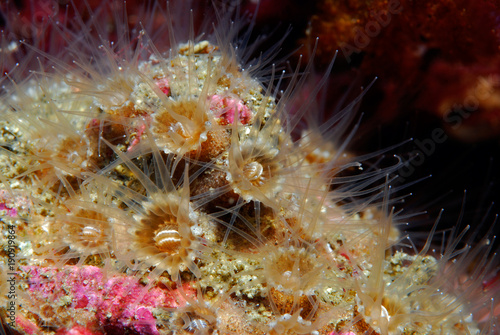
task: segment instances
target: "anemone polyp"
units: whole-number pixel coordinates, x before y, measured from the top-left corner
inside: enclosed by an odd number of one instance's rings
[[[489,262],[489,240],[469,255],[452,240],[440,259],[430,256],[429,245],[412,257],[407,249],[394,252],[404,238],[388,208],[400,198],[390,199],[391,176],[405,163],[379,169],[376,162],[362,171],[363,162],[383,152],[355,157],[343,153],[359,124],[349,133],[345,129],[353,123],[359,98],[328,120],[314,121],[319,105],[315,101],[320,89],[310,84],[301,73],[313,73],[313,62],[277,77],[273,47],[256,60],[249,60],[255,49],[246,45],[254,38],[251,29],[255,24],[238,15],[231,19],[222,12],[240,6],[238,1],[229,0],[228,6],[217,12],[213,33],[195,33],[198,22],[192,11],[170,13],[175,3],[194,6],[204,1],[171,1],[167,6],[152,0],[143,9],[152,16],[130,15],[139,24],[131,28],[126,8],[137,3],[118,1],[104,2],[94,14],[85,0],[89,19],[50,19],[50,31],[68,46],[48,53],[43,49],[54,41],[40,41],[41,50],[14,42],[15,46],[33,50],[27,61],[0,79],[0,183],[1,232],[0,237],[0,315],[7,315],[8,271],[15,275],[17,325],[10,326],[15,333],[80,333],[73,326],[88,328],[88,333],[181,334],[357,334],[405,335],[444,334],[479,334],[476,320],[496,317],[493,302],[481,300],[477,307],[467,301],[486,292],[493,299],[495,262]],[[79,273],[91,266],[90,277],[105,275],[109,281],[101,281],[117,299],[100,296]],[[1,35],[0,68],[11,54],[4,55],[11,35]],[[42,330],[42,321],[60,318],[69,323]],[[192,23],[178,27],[185,43],[179,44],[173,25],[189,18]],[[116,280],[133,283],[132,288],[115,288]],[[46,274],[47,285],[41,285],[36,272]],[[25,319],[33,323],[35,330],[24,328]],[[32,68],[34,58],[40,58],[38,71]],[[301,89],[311,93],[300,103]],[[193,285],[199,285],[197,297],[191,297]],[[61,264],[69,264],[59,276]],[[178,293],[189,286],[189,294]],[[220,6],[227,1],[211,1]]]
[[[159,148],[167,153],[171,152],[182,155],[192,151],[199,155],[201,150],[200,146],[207,140],[209,132],[217,132],[222,126],[230,124],[240,117],[244,123],[250,122],[252,112],[242,99],[228,97],[229,92],[240,90],[240,95],[250,97],[250,90],[259,90],[260,88],[257,83],[249,79],[245,82],[244,86],[239,87],[237,78],[242,76],[237,70],[231,77],[232,81],[225,72],[226,68],[230,67],[218,49],[207,41],[203,41],[194,45],[190,44],[181,47],[178,55],[170,60],[171,66],[162,66],[162,62],[147,68],[160,67],[165,74],[162,91],[165,92],[165,82],[168,82],[168,96],[159,94],[160,100],[156,106],[157,110],[152,119],[152,132]]]
[[[48,203],[37,199],[32,206],[51,215],[42,220],[38,215],[33,215],[28,222],[35,229],[32,238],[34,255],[41,260],[47,260],[51,263],[62,264],[78,262],[80,265],[89,263],[102,265],[107,264],[109,259],[113,256],[116,249],[116,231],[112,218],[116,210],[111,201],[111,197],[106,194],[105,187],[93,183],[86,185],[82,185],[77,195],[70,185],[66,184],[68,196],[66,199],[57,201],[49,197]]]
[[[93,170],[95,166],[93,159],[94,149],[85,133],[77,130],[75,124],[70,123],[70,118],[52,102],[43,117],[35,118],[29,114],[20,117],[18,112],[13,113],[5,112],[4,117],[12,126],[17,126],[20,131],[19,135],[24,137],[26,144],[21,153],[30,160],[29,168],[19,176],[28,176],[33,181],[37,180],[38,187],[45,189],[52,187],[64,178],[82,178],[82,172]],[[38,95],[26,97],[26,99],[32,99],[33,104],[37,104]],[[83,117],[77,121],[80,125],[85,122]]]
[[[239,170],[241,173],[232,172],[231,178],[237,188],[242,192],[244,197],[248,200],[252,200],[251,190],[253,187],[258,188],[264,188],[271,180],[275,172],[279,170],[280,165],[272,161],[272,157],[260,156],[255,157],[250,157],[242,162]],[[269,195],[273,195],[274,192],[270,192]],[[236,179],[238,177],[242,177],[240,180]]]
[[[169,273],[173,281],[179,280],[179,272],[189,269],[195,276],[200,277],[200,271],[195,262],[197,255],[204,248],[192,231],[192,227],[197,224],[199,214],[193,208],[189,201],[189,186],[168,191],[150,190],[149,197],[141,197],[142,201],[132,207],[128,215],[117,215],[114,219],[121,227],[126,228],[125,237],[130,241],[130,245],[123,245],[123,250],[117,251],[117,258],[126,261],[134,260],[136,264],[134,268],[142,271],[152,266],[155,276],[160,276],[165,270]],[[124,202],[139,201],[138,199],[129,198],[117,188],[116,193]],[[126,192],[133,194],[128,188]]]
[[[112,236],[112,228],[106,217],[102,214],[94,211],[82,209],[70,215],[56,217],[56,227],[62,228],[58,234],[62,236],[63,241],[69,245],[71,249],[75,250],[80,253],[97,253],[111,250]]]
[[[307,323],[316,318],[316,313],[327,290],[336,291],[341,290],[341,281],[344,276],[334,267],[320,250],[322,248],[289,236],[280,245],[270,241],[264,245],[259,247],[259,253],[262,257],[261,263],[254,272],[260,275],[258,281],[265,285],[266,294],[269,299],[271,308],[276,315],[294,315]]]
[[[255,200],[261,202],[265,205],[276,209],[278,206],[275,200],[275,196],[283,189],[283,185],[286,181],[284,167],[287,161],[286,154],[286,149],[280,150],[280,144],[278,139],[269,139],[269,143],[264,140],[266,131],[264,129],[262,134],[255,133],[252,128],[250,135],[242,134],[243,136],[233,135],[232,143],[229,149],[228,162],[227,168],[228,172],[227,178],[236,193],[237,193],[246,201],[250,201]]]
[[[199,270],[194,262],[194,244],[196,244],[196,240],[190,229],[196,223],[191,221],[194,219],[194,212],[190,215],[179,213],[179,202],[178,195],[172,194],[165,195],[154,195],[151,203],[144,204],[145,209],[144,213],[134,215],[134,217],[138,224],[133,229],[134,241],[133,239],[132,248],[138,251],[137,256],[138,260],[143,260],[149,265],[169,272],[173,280],[177,280],[179,271],[183,265],[190,269],[194,274],[199,276]]]
[[[172,152],[180,154],[184,154],[191,151],[199,150],[201,144],[207,140],[207,133],[210,128],[206,124],[208,122],[208,116],[206,115],[204,103],[196,100],[185,100],[176,102],[170,102],[165,110],[156,114],[154,118],[152,131],[155,136],[158,146],[166,152]]]
[[[300,247],[290,246],[287,247],[270,248],[264,260],[263,265],[264,266],[268,283],[281,291],[291,294],[314,294],[314,291],[321,287],[324,279],[317,274],[326,272],[326,260],[321,260],[321,257],[310,250],[306,247]]]

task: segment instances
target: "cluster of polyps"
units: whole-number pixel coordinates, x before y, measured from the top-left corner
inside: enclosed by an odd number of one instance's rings
[[[232,47],[191,41],[162,54],[153,47],[134,51],[131,59],[123,59],[110,47],[99,45],[103,56],[95,63],[55,64],[56,73],[40,71],[38,79],[14,84],[1,100],[3,138],[10,151],[1,153],[9,164],[1,163],[4,189],[33,199],[30,213],[15,224],[26,233],[23,254],[33,254],[33,258],[24,260],[28,265],[51,266],[67,262],[81,266],[96,265],[128,274],[150,275],[150,285],[180,285],[193,280],[202,288],[178,310],[177,323],[159,319],[159,325],[173,325],[178,333],[208,333],[217,332],[289,334],[348,332],[391,334],[478,333],[467,313],[474,310],[436,278],[455,257],[468,254],[466,249],[456,252],[453,243],[439,262],[427,255],[428,245],[419,256],[391,253],[401,238],[390,217],[375,208],[388,190],[376,182],[397,170],[401,165],[349,175],[349,170],[361,166],[361,162],[337,159],[341,154],[333,141],[331,125],[344,122],[329,121],[323,126],[310,124],[298,141],[291,137],[295,127],[308,111],[308,102],[295,115],[288,115],[288,106],[294,102],[293,93],[308,83],[296,73],[290,76],[291,86],[283,92],[273,88],[274,79],[264,84],[239,66]],[[487,275],[473,270],[472,282],[487,279]],[[230,318],[240,318],[238,325],[230,327]],[[437,293],[441,296],[438,306],[431,301]],[[44,316],[30,315],[37,321]],[[473,257],[465,258],[464,263],[470,263]],[[364,201],[350,199],[359,195]],[[345,110],[341,115],[352,118]]]

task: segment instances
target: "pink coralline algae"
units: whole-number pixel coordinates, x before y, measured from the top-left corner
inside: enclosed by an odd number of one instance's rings
[[[23,211],[23,208],[27,208],[29,206],[29,202],[26,197],[22,197],[13,196],[13,194],[6,190],[0,190],[0,211],[6,211],[6,215],[13,218],[18,216],[19,210]]]
[[[64,329],[62,330],[57,332],[57,335],[99,335],[103,334],[99,332],[94,332],[84,327],[80,326],[74,326],[73,328],[69,329],[70,330]]]
[[[37,64],[23,64],[1,77],[0,112],[0,202],[3,206],[0,263],[0,316],[9,315],[8,331],[21,334],[70,335],[174,335],[190,334],[291,335],[308,334],[327,335],[490,334],[496,321],[477,322],[492,315],[492,304],[499,300],[496,281],[483,286],[496,274],[492,238],[486,235],[477,246],[466,248],[477,235],[459,227],[448,233],[435,225],[424,248],[408,239],[403,222],[411,216],[392,209],[403,199],[391,194],[392,181],[407,162],[397,156],[387,162],[380,156],[393,148],[357,157],[345,151],[350,140],[354,140],[359,98],[325,121],[321,101],[316,99],[328,78],[308,78],[315,65],[291,67],[272,57],[279,45],[253,60],[254,49],[245,47],[252,37],[250,16],[240,23],[239,13],[221,15],[220,24],[198,36],[193,26],[186,41],[184,19],[196,26],[196,11],[172,5],[155,2],[143,10],[166,13],[162,30],[155,30],[148,17],[136,16],[137,29],[118,29],[114,40],[107,30],[105,8],[88,17],[52,25],[70,45],[64,49],[38,55],[37,45],[26,44]],[[121,27],[128,19],[124,1],[103,2]],[[441,254],[429,255],[433,237],[443,231]],[[166,43],[178,18],[180,35]],[[16,59],[26,56],[22,49]]]
[[[170,93],[170,88],[168,80],[165,78],[161,78],[156,81],[156,84],[161,91],[166,95],[168,96]]]
[[[233,124],[234,120],[235,112],[238,112],[239,120],[242,124],[247,124],[251,121],[252,113],[248,107],[244,104],[242,100],[236,98],[228,97],[222,97],[219,95],[213,95],[210,99],[210,109],[219,120],[219,123],[223,125]]]
[[[131,141],[130,145],[127,150],[128,151],[132,151],[134,147],[136,147],[138,143],[139,145],[140,140],[146,129],[146,125],[144,124],[142,124],[137,128],[135,138]]]
[[[31,335],[35,335],[39,333],[40,330],[38,326],[34,323],[22,315],[18,315],[16,318],[16,323],[19,327],[21,329],[27,334]]]
[[[0,211],[6,210],[8,216],[12,217],[16,217],[17,215],[17,209],[15,208],[10,208],[5,205],[5,203],[0,203]]]
[[[64,315],[54,315],[60,311],[54,310],[55,306],[64,306],[65,312],[70,312],[70,328],[61,330],[58,334],[70,335],[79,334],[101,334],[97,331],[104,330],[106,334],[121,334],[126,331],[135,334],[159,334],[153,314],[153,308],[174,308],[185,305],[185,301],[176,289],[171,291],[155,287],[148,289],[135,278],[122,275],[106,278],[101,268],[90,266],[81,267],[71,266],[66,266],[59,270],[55,268],[42,268],[34,266],[26,266],[21,269],[29,275],[27,292],[29,302],[47,318],[46,322],[60,322]],[[33,327],[21,320],[17,320],[19,325],[27,333],[33,333]],[[183,288],[183,295],[194,296],[194,292],[187,283]],[[85,326],[72,325],[77,323]]]

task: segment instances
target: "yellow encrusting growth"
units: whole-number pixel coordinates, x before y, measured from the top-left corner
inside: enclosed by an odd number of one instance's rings
[[[112,306],[104,319],[94,320],[99,312],[82,306],[94,298],[75,304],[69,294],[52,303],[48,292],[42,307],[34,308],[39,293],[32,283],[34,269],[44,272],[50,285],[57,285],[56,268],[71,274],[71,268],[100,267],[106,279],[124,276],[149,290],[179,294],[168,307],[147,305],[143,309],[155,317],[154,334],[379,334],[384,335],[481,334],[476,312],[482,308],[467,303],[467,294],[456,290],[442,278],[456,262],[470,266],[450,273],[468,277],[467,287],[478,291],[487,275],[472,264],[483,250],[487,257],[491,247],[485,242],[475,249],[458,249],[461,233],[439,253],[430,254],[430,239],[420,251],[408,249],[391,208],[389,180],[404,163],[399,160],[391,168],[362,170],[364,163],[349,155],[333,139],[334,123],[344,126],[350,122],[333,119],[309,129],[296,129],[302,120],[315,112],[308,103],[289,114],[295,92],[308,84],[299,67],[289,77],[285,72],[278,78],[273,64],[270,81],[262,82],[254,74],[263,69],[250,66],[270,62],[264,58],[253,64],[239,64],[241,51],[232,42],[230,32],[215,29],[215,34],[176,45],[173,39],[169,50],[158,50],[143,29],[138,35],[135,48],[127,39],[123,50],[101,36],[95,42],[89,30],[84,37],[100,45],[86,64],[82,55],[69,65],[48,57],[47,64],[35,77],[5,86],[1,97],[0,205],[2,224],[0,268],[6,268],[9,226],[15,226],[18,233],[18,266],[19,314],[41,331],[45,319],[55,323],[43,333],[84,326],[98,333],[119,313],[131,306]],[[128,316],[119,329],[142,334],[143,319]],[[355,117],[351,109],[341,115],[349,121]],[[479,264],[490,270],[492,265],[483,260]],[[289,79],[289,85],[283,91],[280,86]],[[21,324],[15,330],[27,333]],[[311,62],[305,72],[312,70]]]

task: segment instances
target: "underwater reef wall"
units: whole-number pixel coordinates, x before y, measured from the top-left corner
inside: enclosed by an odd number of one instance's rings
[[[251,39],[255,22],[251,14],[241,14],[237,3],[153,2],[146,5],[118,2],[43,6],[32,1],[29,31],[20,16],[2,36],[0,64],[5,72],[1,78],[0,121],[0,210],[1,214],[0,285],[0,314],[5,332],[16,334],[342,334],[497,334],[498,296],[497,264],[492,233],[478,238],[467,225],[440,232],[438,217],[425,242],[418,246],[404,230],[412,215],[394,209],[401,200],[392,184],[398,180],[398,171],[410,163],[397,156],[381,160],[391,147],[357,157],[346,150],[360,123],[357,108],[368,88],[358,89],[356,98],[324,120],[317,99],[334,64],[330,62],[322,79],[312,81],[313,61],[301,62],[293,68],[277,57],[280,44],[260,51],[262,41]],[[442,237],[439,246],[432,241],[436,236]]]

